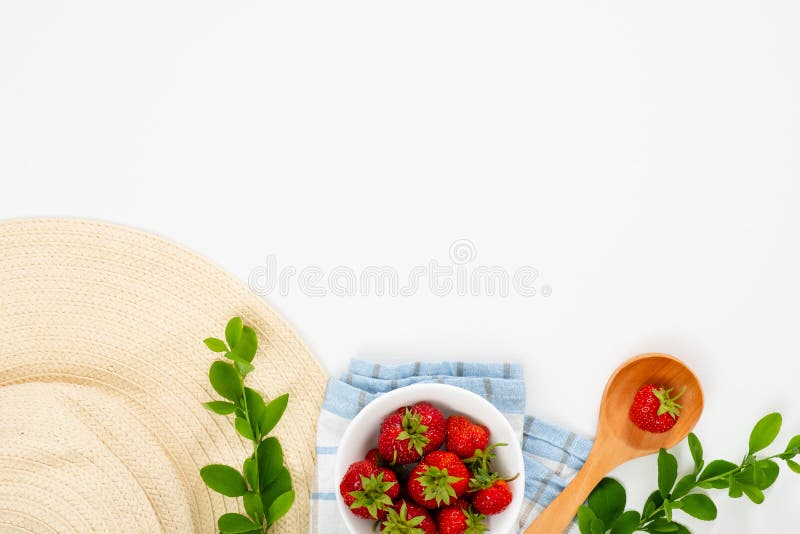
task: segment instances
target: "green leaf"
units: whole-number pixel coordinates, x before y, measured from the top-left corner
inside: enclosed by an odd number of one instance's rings
[[[710,463],[703,471],[698,479],[699,482],[703,482],[709,479],[729,472],[738,469],[739,466],[730,462],[723,460],[716,460]]]
[[[623,513],[626,503],[626,493],[624,488],[619,482],[612,478],[604,478],[594,489],[590,494],[588,498],[588,506],[594,512],[595,516],[599,519],[606,525],[611,525]]]
[[[729,497],[736,499],[741,497],[743,494],[741,487],[732,474],[729,478]]]
[[[249,532],[255,529],[259,529],[260,525],[256,524],[245,516],[237,513],[226,513],[218,519],[218,529],[225,534],[235,534]]]
[[[259,393],[251,388],[245,387],[245,398],[250,419],[252,426],[253,435],[257,436],[261,436],[261,423],[266,407],[263,399]]]
[[[687,439],[690,452],[694,462],[695,467],[694,474],[697,475],[701,472],[704,464],[703,455],[703,449],[698,437],[694,433],[690,433]]]
[[[674,534],[691,534],[689,530],[683,525],[679,523],[665,520],[665,519],[661,518],[640,529],[647,532],[655,534],[667,533]]]
[[[228,415],[232,413],[236,410],[236,405],[228,402],[222,401],[211,401],[203,404],[207,409],[217,414],[222,415]]]
[[[707,495],[698,493],[687,495],[680,500],[682,504],[681,510],[695,518],[706,521],[710,521],[715,519],[717,515],[717,509],[713,501]]]
[[[288,512],[294,502],[295,494],[292,489],[276,498],[269,508],[267,514],[268,525],[272,525]]]
[[[234,317],[227,323],[225,331],[225,336],[228,343],[231,349],[234,349],[237,345],[240,339],[242,333],[243,327],[242,321],[240,317]]]
[[[668,499],[665,498],[664,501],[663,506],[666,519],[670,522],[672,521],[672,515],[673,507],[672,502]]]
[[[243,378],[252,372],[255,368],[252,363],[249,362],[234,352],[230,352],[226,355],[233,361],[233,363],[239,371],[239,373]]]
[[[789,468],[795,473],[796,473],[800,474],[800,464],[793,460],[786,460],[786,463]]]
[[[259,473],[259,479],[261,488],[266,488],[280,473],[283,467],[283,453],[282,448],[278,440],[271,436],[260,443],[257,450],[257,457]]]
[[[678,462],[674,455],[661,448],[658,455],[658,487],[661,494],[665,499],[668,497],[676,480],[677,476]]]
[[[582,506],[578,511],[578,523],[581,534],[604,534],[606,530],[606,526],[602,520],[598,518],[591,509],[586,506]]]
[[[254,440],[254,436],[250,425],[246,419],[239,417],[235,418],[235,428],[240,435],[250,440]]]
[[[762,490],[769,488],[776,480],[779,474],[780,469],[777,463],[772,460],[765,459],[763,460],[758,460],[754,465],[754,480],[756,487]]]
[[[239,400],[243,393],[243,385],[240,377],[232,365],[221,361],[216,361],[212,363],[209,372],[209,379],[212,386],[218,394],[227,399],[235,402]]]
[[[260,427],[261,435],[267,435],[277,424],[283,415],[288,404],[289,394],[287,393],[274,399],[268,404],[266,406],[260,421]]]
[[[245,510],[252,520],[259,525],[263,524],[264,512],[262,502],[260,497],[257,493],[249,492],[243,496],[243,502]]]
[[[678,499],[688,494],[695,485],[696,480],[694,474],[688,474],[681,478],[672,490],[671,495],[671,499]]]
[[[739,484],[753,486],[763,491],[772,485],[778,477],[779,471],[779,466],[771,460],[761,460],[749,465],[734,475],[733,479]]]
[[[769,414],[761,419],[754,427],[749,440],[749,450],[748,455],[754,454],[770,445],[776,438],[780,430],[782,423],[782,417],[778,412]]]
[[[658,518],[652,522],[647,525],[644,530],[651,533],[673,533],[678,532],[680,525],[664,518]]]
[[[248,457],[243,463],[243,467],[242,471],[246,480],[250,486],[251,490],[255,491],[260,488],[258,480],[258,465],[256,460],[252,457]]]
[[[229,497],[238,497],[244,495],[247,491],[247,487],[244,479],[238,471],[230,466],[218,464],[213,464],[203,467],[200,471],[201,477],[208,487],[217,492]]]
[[[255,332],[250,326],[244,326],[241,332],[241,335],[235,348],[232,348],[232,353],[237,355],[248,362],[252,361],[256,353],[258,345],[258,340]]]
[[[667,521],[662,519],[658,523],[654,523],[644,528],[646,532],[657,534],[665,533],[674,534],[691,534],[689,530],[683,525],[675,522]]]
[[[704,489],[724,489],[729,487],[729,478],[722,478],[718,479],[714,479],[709,481],[699,482],[697,483],[697,487]]]
[[[790,459],[797,455],[800,450],[800,435],[795,435],[797,436],[792,437],[787,445],[785,452],[791,455],[785,458]]]
[[[204,340],[204,344],[211,350],[218,353],[227,352],[228,349],[225,343],[221,340],[217,338],[209,337]]]
[[[595,513],[587,506],[583,505],[578,509],[577,516],[577,521],[580,533],[583,534],[592,534],[591,526],[593,521],[597,520]]]
[[[596,519],[592,521],[590,528],[592,533],[593,534],[604,534],[606,530],[605,525],[600,519]]]
[[[618,519],[613,523],[611,530],[611,534],[632,534],[637,530],[640,519],[640,515],[637,511],[629,510],[620,515]]]
[[[739,481],[739,486],[742,491],[753,503],[757,504],[761,504],[764,500],[764,495],[762,491],[755,486],[750,484],[746,484]]]
[[[658,491],[654,491],[654,492],[650,494],[645,503],[643,508],[642,517],[649,518],[654,511],[660,507],[663,503],[664,499]]]
[[[234,364],[241,374],[243,378],[250,374],[255,368],[251,363],[243,361],[238,361]]]
[[[292,489],[292,483],[291,476],[287,468],[283,466],[278,474],[275,478],[266,488],[262,488],[261,497],[264,510],[268,510],[272,503],[281,495]]]

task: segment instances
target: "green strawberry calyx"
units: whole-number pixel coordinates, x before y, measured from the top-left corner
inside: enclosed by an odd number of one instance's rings
[[[462,480],[462,478],[449,475],[447,468],[440,468],[433,466],[429,466],[421,475],[417,477],[417,481],[423,486],[423,497],[427,500],[434,500],[439,507],[442,503],[449,505],[452,500],[456,500],[457,496],[455,490],[452,485]]]
[[[351,509],[366,508],[372,517],[377,519],[379,511],[388,510],[392,505],[392,499],[385,493],[397,483],[393,481],[384,481],[383,478],[384,473],[380,473],[376,476],[370,476],[360,475],[362,487],[364,489],[350,492],[348,493],[356,499],[350,506]]]
[[[397,436],[397,440],[408,440],[408,450],[415,449],[418,454],[422,455],[425,446],[430,442],[429,438],[425,434],[429,426],[422,424],[420,415],[411,411],[412,410],[407,407],[401,422],[403,429]]]
[[[502,480],[506,482],[510,482],[516,479],[520,475],[518,473],[511,477],[501,477],[498,473],[482,467],[480,467],[474,470],[472,478],[470,479],[468,488],[470,492],[475,492],[483,489],[487,489],[493,486],[495,482]]]
[[[473,471],[473,475],[469,482],[468,488],[470,492],[474,492],[491,487],[494,483],[496,481],[501,479],[500,475],[483,467],[479,467]]]
[[[660,404],[657,415],[669,414],[673,419],[677,419],[683,406],[676,402],[686,391],[686,386],[675,396],[671,396],[672,388],[667,389],[661,388],[653,389],[652,394],[659,400]]]
[[[507,446],[507,443],[495,443],[486,447],[484,450],[476,449],[473,456],[463,460],[464,464],[470,467],[476,468],[480,467],[487,471],[492,461],[496,456],[493,451],[494,448],[501,446]]]
[[[462,534],[482,534],[488,530],[488,528],[484,521],[485,521],[486,517],[484,514],[480,514],[474,511],[470,508],[461,510],[466,518],[466,523],[467,527]]]
[[[407,504],[403,501],[399,513],[395,508],[389,509],[387,517],[383,524],[383,528],[382,532],[392,534],[425,534],[425,531],[418,526],[425,520],[425,515],[420,515],[409,519],[407,516]]]

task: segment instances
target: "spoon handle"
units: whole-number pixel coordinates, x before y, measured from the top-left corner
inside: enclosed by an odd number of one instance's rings
[[[590,456],[586,463],[573,480],[550,505],[546,507],[533,523],[526,529],[524,534],[560,534],[564,532],[576,514],[577,510],[586,500],[588,496],[594,488],[611,469],[604,461],[595,461],[594,454]]]

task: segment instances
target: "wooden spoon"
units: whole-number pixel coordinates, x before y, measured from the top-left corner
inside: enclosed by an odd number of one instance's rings
[[[610,378],[605,389],[600,407],[597,435],[591,452],[584,466],[565,489],[538,517],[526,530],[524,534],[554,534],[563,533],[593,488],[612,470],[628,460],[655,453],[662,447],[666,449],[673,447],[685,438],[698,421],[703,409],[703,392],[699,381],[692,371],[678,359],[666,354],[649,353],[637,356],[622,364]],[[628,414],[631,404],[638,389],[647,384],[653,384],[679,392],[685,386],[685,392],[679,400],[683,407],[675,426],[667,432],[659,434],[643,431],[630,421]]]

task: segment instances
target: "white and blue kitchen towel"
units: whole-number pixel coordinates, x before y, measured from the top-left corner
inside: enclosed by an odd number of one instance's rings
[[[396,388],[415,383],[434,382],[449,384],[465,388],[486,398],[505,415],[520,435],[526,470],[525,500],[519,520],[520,531],[524,529],[560,492],[583,465],[591,449],[592,441],[556,426],[525,414],[525,389],[522,366],[512,363],[420,362],[397,365],[387,365],[353,359],[342,379],[330,379],[318,424],[316,453],[317,467],[312,487],[309,530],[313,534],[341,534],[347,530],[337,510],[335,496],[338,486],[334,473],[335,457],[340,439],[350,420],[368,403],[378,395]],[[571,534],[578,531],[574,523],[566,532]]]

